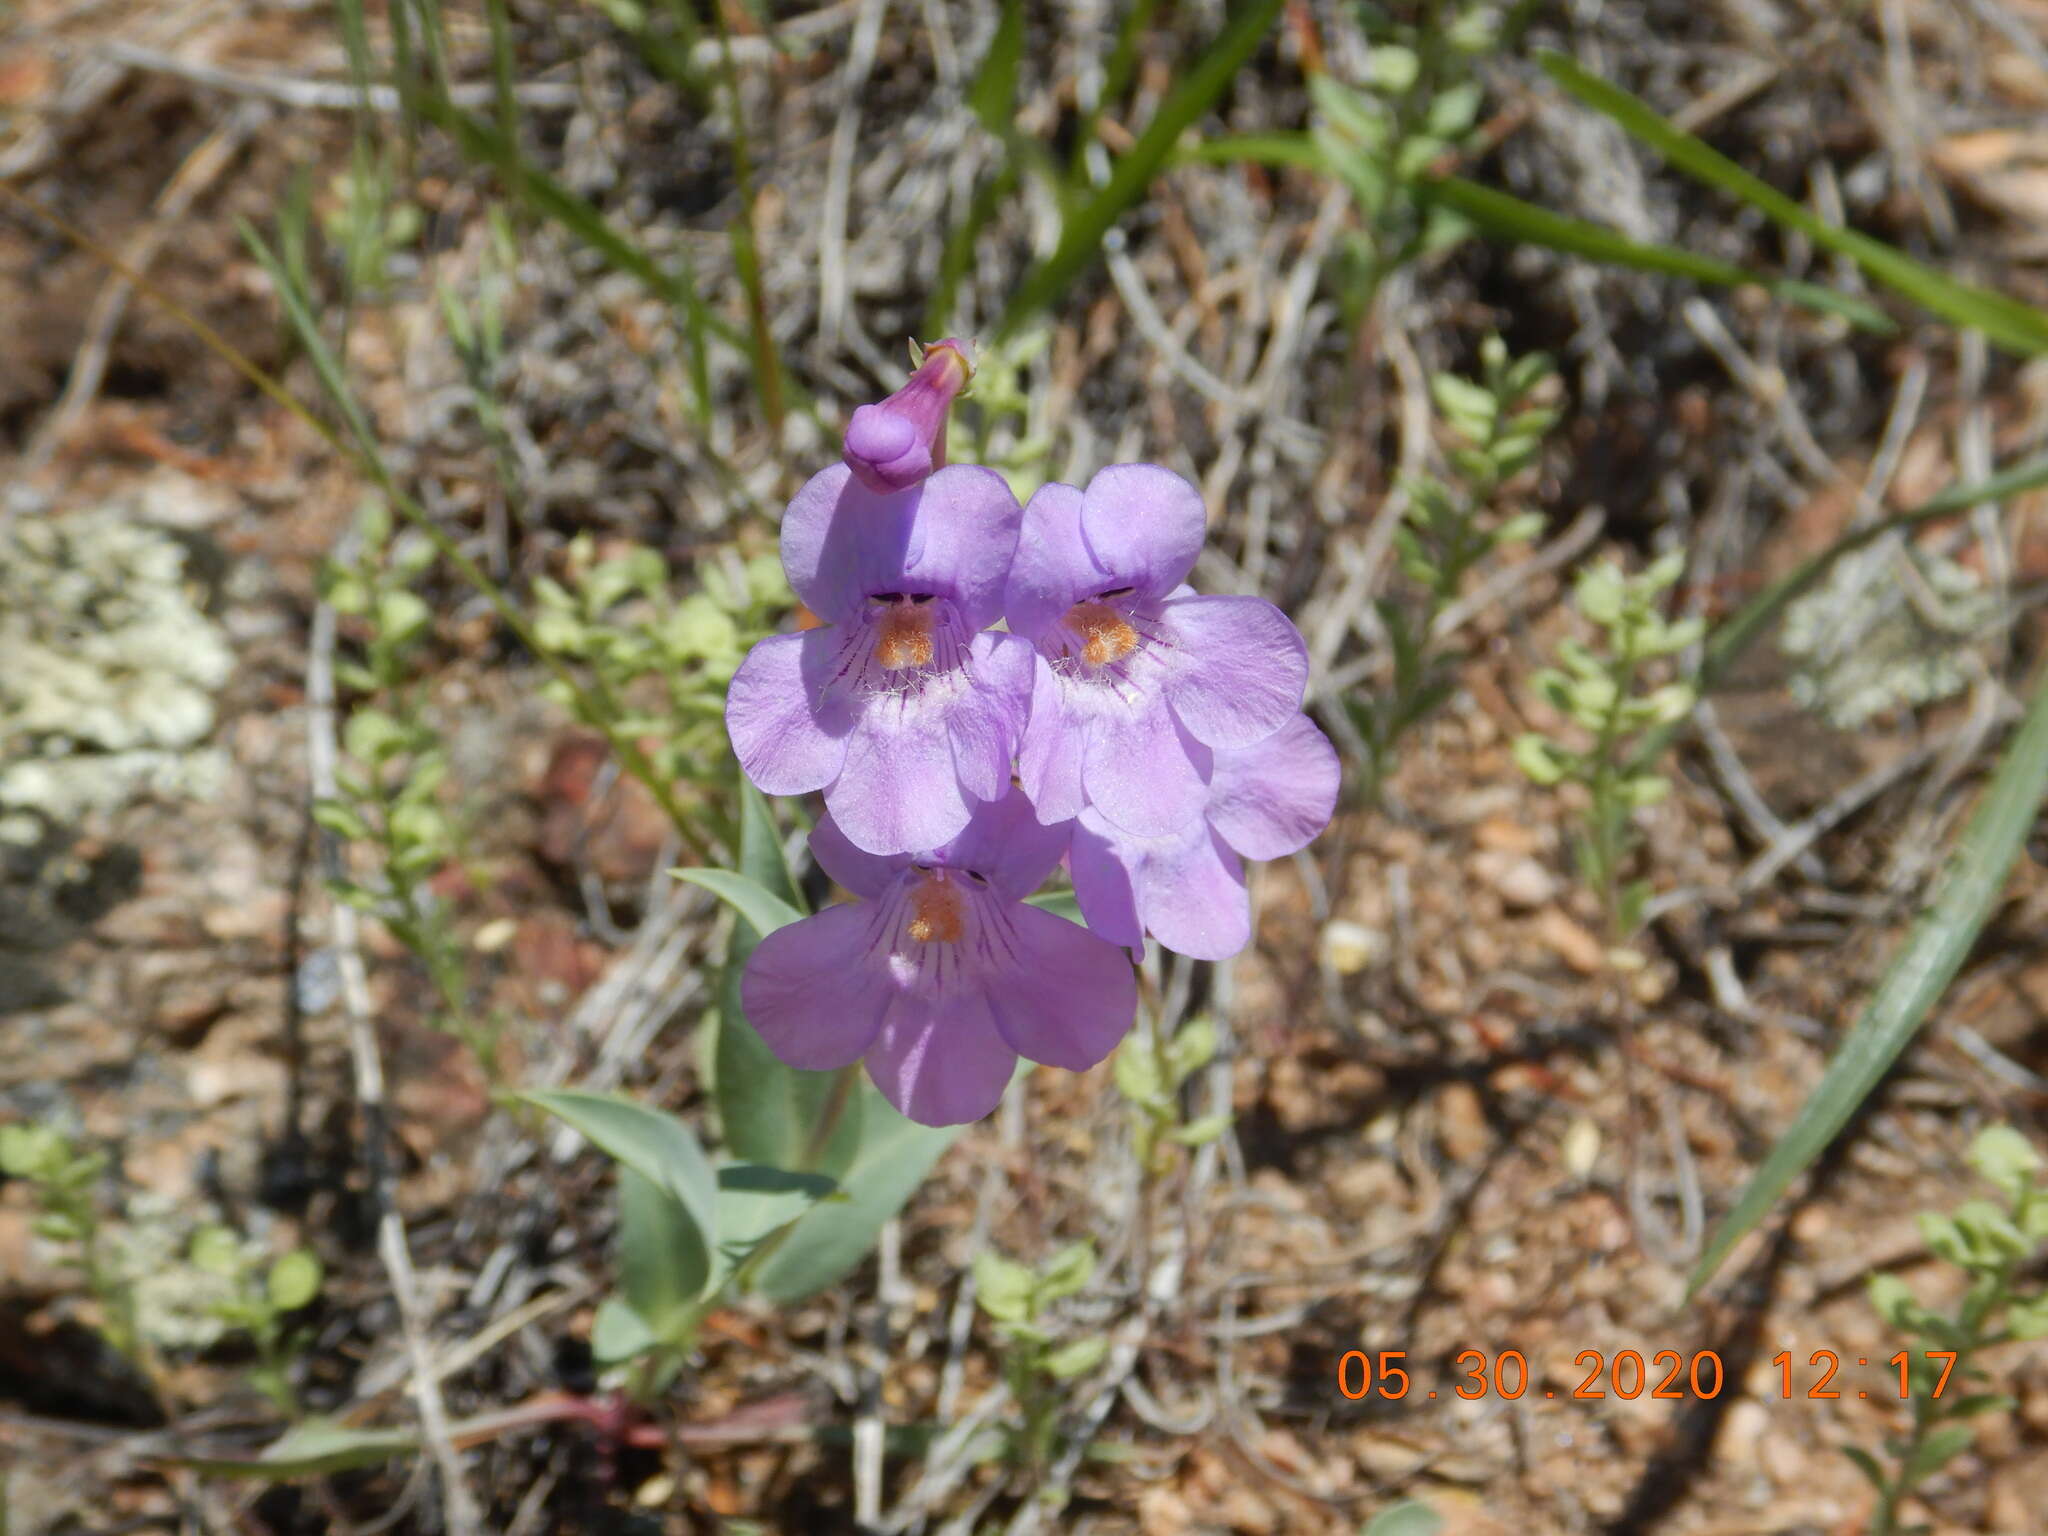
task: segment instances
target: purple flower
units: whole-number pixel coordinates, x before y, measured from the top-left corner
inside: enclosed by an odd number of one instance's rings
[[[963,832],[977,803],[1003,798],[1010,787],[1010,766],[1029,707],[1032,654],[1017,636],[981,632],[996,616],[1022,513],[1002,476],[984,467],[944,468],[913,489],[882,495],[864,489],[845,466],[833,466],[809,480],[789,505],[782,524],[781,554],[792,589],[826,626],[756,644],[733,678],[725,708],[728,731],[743,768],[764,794],[791,795],[822,789],[833,819],[851,842],[870,853],[893,854],[938,847]]]
[[[1206,749],[1247,747],[1279,730],[1301,706],[1307,677],[1306,647],[1286,615],[1257,597],[1195,595],[1182,585],[1202,545],[1206,512],[1197,488],[1160,466],[1133,464],[1106,467],[1082,490],[1056,482],[1042,487],[1028,503],[1004,600],[1009,629],[1034,643],[1038,658],[1018,771],[1043,821],[1064,821],[1091,804],[1108,824],[1139,837],[1163,837],[1199,820],[1205,801]]]
[[[902,1113],[926,1125],[958,1124],[980,1118],[997,1105],[1020,1057],[1077,1071],[1101,1062],[1130,1026],[1137,1001],[1133,968],[1115,946],[1075,924],[1022,901],[1059,862],[1071,828],[1041,826],[1023,794],[1012,788],[1002,799],[981,805],[961,835],[929,854],[880,857],[860,850],[826,817],[810,838],[814,854],[827,873],[862,900],[832,907],[765,936],[744,968],[740,996],[746,1017],[781,1061],[801,1069],[832,1070],[863,1058],[876,1085]]]
[[[945,423],[951,402],[973,375],[963,342],[949,339],[930,344],[923,352],[921,364],[902,388],[879,403],[859,406],[849,420],[843,442],[844,462],[867,488],[880,493],[901,490],[917,484],[945,463]]]
[[[1314,838],[1331,819],[1340,772],[1334,747],[1306,716],[1296,714],[1282,729],[1250,747],[1214,750],[1201,817],[1161,837],[1143,838],[1121,829],[1093,807],[1080,812],[1068,859],[1076,897],[1092,931],[1126,947],[1140,947],[1147,929],[1167,948],[1198,959],[1221,960],[1241,950],[1250,938],[1250,913],[1240,858],[1272,859],[1294,852]]]

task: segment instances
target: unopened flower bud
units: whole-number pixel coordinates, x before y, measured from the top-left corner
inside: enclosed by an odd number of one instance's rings
[[[891,493],[919,484],[945,462],[945,428],[950,405],[974,372],[963,342],[949,338],[927,346],[920,365],[905,385],[880,403],[864,405],[853,411],[844,436],[843,459],[863,485],[879,493]]]

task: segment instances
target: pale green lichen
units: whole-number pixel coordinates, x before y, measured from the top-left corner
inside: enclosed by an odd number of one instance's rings
[[[1904,549],[1879,553],[1876,561],[1839,560],[1824,583],[1788,607],[1780,646],[1794,667],[1788,683],[1794,698],[1843,729],[1854,729],[1887,710],[1932,702],[1962,692],[1980,669],[1974,650],[1998,613],[1998,600],[1971,571],[1943,557]]]
[[[228,677],[233,659],[224,639],[187,590],[185,548],[173,537],[135,521],[119,507],[105,507],[66,516],[25,518],[0,531],[0,796],[0,824],[27,810],[61,822],[150,793],[167,798],[203,797],[215,791],[226,772],[224,756],[201,745],[214,728],[213,694]]]
[[[113,1262],[122,1280],[131,1287],[137,1333],[153,1347],[167,1352],[204,1350],[218,1342],[228,1330],[219,1310],[236,1295],[233,1278],[186,1261],[193,1231],[213,1216],[211,1207],[190,1208],[165,1196],[138,1193],[128,1201],[124,1224],[112,1233]],[[249,1263],[261,1256],[259,1248],[245,1243]]]

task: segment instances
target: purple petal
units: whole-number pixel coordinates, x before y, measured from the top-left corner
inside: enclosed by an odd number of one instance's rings
[[[1334,746],[1305,715],[1297,715],[1272,735],[1250,747],[1216,751],[1207,817],[1212,827],[1237,852],[1253,859],[1279,858],[1302,848],[1327,826],[1335,806],[1341,772]]]
[[[1114,944],[1050,912],[1021,904],[1008,913],[1013,928],[1018,974],[992,983],[990,994],[998,1030],[1020,1056],[1077,1072],[1095,1066],[1111,1052],[1131,1026],[1136,1008],[1136,979],[1129,961]]]
[[[984,629],[1001,615],[1004,586],[1017,541],[1022,511],[1006,480],[994,471],[978,465],[957,465],[939,469],[921,486],[915,519],[917,531],[899,590],[940,592],[952,597],[962,622],[970,632]]]
[[[1055,482],[1040,487],[1025,506],[1016,550],[1008,575],[1004,601],[1006,619],[1011,630],[1034,641],[1046,633],[1076,602],[1119,584],[1091,558],[1081,531],[1083,492],[1075,487]]]
[[[967,669],[972,684],[948,706],[947,720],[958,777],[968,793],[982,800],[998,800],[1010,788],[1010,766],[1028,715],[1036,654],[1027,641],[1016,635],[983,632],[972,640]]]
[[[1116,875],[1107,868],[1105,860],[1120,866],[1138,922],[1167,948],[1198,959],[1221,960],[1242,950],[1250,936],[1249,905],[1239,859],[1203,821],[1163,838],[1141,838],[1124,835],[1091,810],[1078,819],[1073,866],[1077,897],[1095,927],[1090,900],[1105,912],[1104,937],[1113,939],[1125,916]]]
[[[978,805],[965,831],[936,852],[934,857],[951,868],[971,870],[983,876],[998,893],[1014,903],[1031,894],[1057,866],[1066,849],[1072,824],[1064,822],[1049,826],[1041,824],[1028,797],[1019,789],[1008,785],[1002,797]]]
[[[1127,949],[1143,949],[1144,935],[1130,873],[1118,855],[1114,830],[1094,811],[1084,811],[1075,822],[1068,859],[1075,895],[1089,929],[1111,943]]]
[[[1161,699],[1140,696],[1130,705],[1100,712],[1090,720],[1083,760],[1083,779],[1090,802],[1117,828],[1142,837],[1166,836],[1200,818],[1207,799],[1206,782],[1210,753],[1179,729]]]
[[[914,488],[891,494],[878,493],[859,483],[844,463],[820,471],[799,490],[784,512],[780,540],[782,558],[792,590],[815,613],[832,623],[844,623],[860,612],[868,593],[903,589],[901,573],[917,554],[919,492]]]
[[[1070,820],[1087,802],[1081,771],[1088,732],[1087,719],[1069,704],[1067,690],[1043,658],[1036,658],[1029,715],[1019,752],[1019,778],[1036,807],[1039,818],[1049,823]]]
[[[875,905],[837,905],[764,936],[749,959],[741,977],[741,1004],[747,1020],[783,1063],[803,1070],[833,1070],[853,1063],[869,1050],[895,992],[886,965],[887,944],[879,926],[887,914]]]
[[[1191,596],[1169,601],[1161,609],[1161,623],[1174,654],[1165,692],[1182,724],[1196,739],[1214,747],[1246,747],[1276,731],[1301,708],[1308,675],[1307,652],[1299,632],[1279,609],[1261,599],[1241,596]]]
[[[1109,574],[1111,586],[1134,586],[1142,598],[1161,598],[1188,576],[1200,551],[1206,529],[1206,508],[1200,492],[1185,479],[1155,464],[1125,464],[1106,467],[1092,478],[1082,497],[1081,527],[1096,562]]]
[[[839,636],[827,628],[794,635],[769,636],[756,644],[734,674],[726,701],[726,724],[736,755],[749,778],[767,795],[803,794],[826,786],[840,772],[853,719],[844,699],[828,694],[820,698],[808,678],[828,662]]]
[[[982,1118],[996,1107],[1015,1069],[1016,1054],[998,1033],[988,1000],[975,986],[943,989],[925,988],[900,994],[889,1009],[867,1055],[867,1068],[875,1084],[898,1110],[914,1121],[933,1126],[965,1123]]]
[[[1166,948],[1197,959],[1223,960],[1241,951],[1249,941],[1251,932],[1249,904],[1240,859],[1205,825],[1200,834],[1168,847],[1147,848],[1139,859],[1135,880],[1140,915],[1149,931]]]
[[[846,758],[841,773],[826,790],[826,805],[842,832],[856,847],[873,854],[921,853],[947,843],[967,825],[973,804],[960,784],[949,739],[945,708],[929,701],[908,696],[901,701],[882,701],[867,709],[846,742]]]
[[[849,840],[828,812],[819,821],[807,840],[814,859],[830,878],[845,890],[865,899],[878,899],[912,861],[910,853],[882,856],[864,851]]]

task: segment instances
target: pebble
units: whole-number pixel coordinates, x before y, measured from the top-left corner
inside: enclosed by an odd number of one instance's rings
[[[1351,975],[1384,964],[1391,951],[1391,944],[1386,932],[1345,920],[1332,920],[1323,927],[1319,944],[1319,955],[1323,964],[1338,975]]]
[[[1474,877],[1494,890],[1509,908],[1529,909],[1542,906],[1554,899],[1558,890],[1557,878],[1532,855],[1499,849],[1484,849],[1473,856],[1471,867]]]

